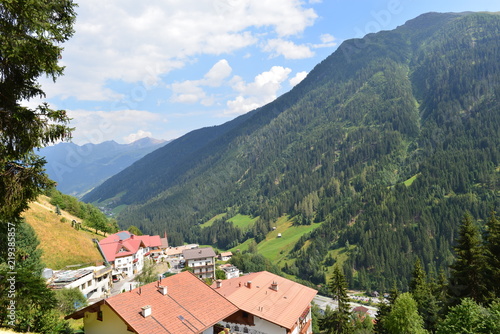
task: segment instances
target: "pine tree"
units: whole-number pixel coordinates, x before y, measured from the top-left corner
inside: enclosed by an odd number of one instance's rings
[[[488,290],[493,291],[495,298],[500,298],[500,226],[500,221],[493,210],[489,219],[487,223],[485,232],[484,241],[486,251],[487,263],[488,266],[487,270],[488,276],[487,274]]]
[[[449,282],[448,301],[449,305],[453,306],[458,304],[462,298],[470,297],[478,303],[484,303],[488,298],[489,294],[485,280],[486,258],[479,231],[470,214],[466,214],[463,219],[459,232],[457,243],[454,249],[456,256],[455,262],[450,266],[451,270]]]
[[[335,265],[332,277],[328,285],[328,288],[334,300],[336,300],[338,304],[338,308],[323,318],[320,323],[320,327],[328,334],[346,334],[352,332],[352,327],[349,322],[350,318],[350,313],[349,298],[347,294],[347,286],[344,275],[339,267]]]
[[[422,266],[420,259],[417,258],[409,287],[409,291],[417,304],[419,314],[423,319],[425,328],[430,331],[434,331],[437,322],[439,310],[437,299],[431,290],[425,271]]]

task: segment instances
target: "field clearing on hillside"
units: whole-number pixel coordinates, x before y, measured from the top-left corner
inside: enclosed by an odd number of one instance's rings
[[[327,267],[327,270],[325,274],[328,283],[333,273],[334,266],[337,265],[341,268],[343,267],[344,262],[348,259],[349,253],[350,253],[357,247],[354,245],[350,245],[348,249],[346,247],[342,247],[334,250],[329,251],[328,253],[334,260],[335,258],[335,264],[329,267]]]
[[[103,235],[96,235],[92,233],[81,230],[77,231],[70,225],[73,219],[80,221],[82,220],[62,210],[61,211],[62,215],[57,215],[53,206],[48,202],[48,198],[43,196],[36,202],[31,203],[29,209],[22,215],[26,220],[34,229],[40,242],[40,247],[43,251],[42,260],[47,267],[53,269],[62,269],[69,265],[85,264],[94,265],[96,261],[102,261],[102,257],[92,241],[93,238],[102,239]],[[63,217],[68,221],[60,222]]]
[[[227,214],[223,213],[218,215],[217,215],[212,218],[206,222],[200,225],[200,227],[208,227],[212,225],[216,220],[221,219]]]
[[[288,217],[280,217],[275,224],[276,230],[270,232],[262,242],[258,244],[258,249],[259,253],[266,257],[273,263],[279,263],[288,255],[302,235],[310,232],[322,225],[320,223],[309,225],[293,226],[291,221],[288,220]],[[277,236],[281,233],[281,237]]]
[[[247,215],[237,214],[237,215],[229,219],[227,220],[231,222],[232,222],[234,226],[243,229],[241,230],[245,230],[252,227],[259,217],[252,217]]]
[[[248,250],[249,244],[254,241],[254,238],[251,238],[233,248],[226,250],[232,252],[233,254],[239,250],[239,251],[243,252],[247,250]]]

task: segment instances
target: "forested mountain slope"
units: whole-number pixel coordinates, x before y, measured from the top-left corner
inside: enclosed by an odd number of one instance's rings
[[[498,206],[498,175],[500,163],[500,15],[484,13],[439,14],[429,12],[392,31],[387,31],[344,42],[338,50],[321,63],[295,88],[275,101],[222,126],[197,130],[156,151],[110,179],[85,197],[86,201],[129,205],[119,216],[119,224],[137,226],[146,233],[157,233],[167,229],[174,242],[203,241],[207,228],[202,229],[198,224],[226,211],[260,217],[251,230],[244,233],[228,223],[223,230],[239,242],[254,237],[258,243],[271,229],[273,221],[287,214],[298,224],[322,224],[298,242],[285,269],[289,273],[316,283],[324,283],[327,255],[330,250],[351,245],[344,269],[352,287],[387,289],[395,282],[405,290],[407,279],[417,255],[431,272],[446,270],[452,259],[451,248],[462,216],[466,210],[480,218],[488,216],[491,209]]]

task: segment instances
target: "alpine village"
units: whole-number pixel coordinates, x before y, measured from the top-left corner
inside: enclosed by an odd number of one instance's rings
[[[85,162],[72,167],[64,184],[49,173],[57,163],[54,150],[70,141],[72,129],[69,115],[46,104],[30,108],[21,102],[46,95],[37,81],[42,75],[55,79],[67,71],[59,62],[63,46],[73,37],[77,6],[70,0],[0,1],[0,229],[0,333],[28,333],[251,334],[367,333],[416,334],[500,333],[500,219],[496,212],[500,205],[500,14],[487,12],[425,13],[395,28],[343,41],[333,53],[314,67],[300,83],[271,102],[220,125],[197,129],[169,142],[147,139],[135,147],[108,143],[99,157],[85,156]],[[111,161],[126,155],[130,160],[126,166],[113,168]],[[98,152],[102,144],[93,146],[91,154]]]

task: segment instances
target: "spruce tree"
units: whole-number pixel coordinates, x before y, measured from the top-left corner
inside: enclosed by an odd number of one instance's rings
[[[417,258],[409,287],[409,291],[416,302],[418,307],[418,311],[424,321],[424,326],[427,330],[434,331],[438,317],[439,310],[437,298],[435,296],[432,292],[429,282],[428,282],[426,273],[422,266],[420,259]]]
[[[388,333],[387,329],[384,326],[387,317],[390,313],[394,304],[395,300],[397,299],[400,294],[399,290],[397,288],[396,284],[394,283],[393,287],[389,294],[388,303],[384,302],[383,300],[379,303],[378,307],[378,311],[376,315],[375,323],[374,328],[374,332],[378,334],[384,334]]]
[[[486,251],[487,263],[488,266],[487,271],[487,277],[488,289],[493,292],[495,298],[500,298],[500,226],[500,221],[493,210],[489,219],[486,225],[486,229],[484,238],[484,242]]]
[[[334,268],[332,277],[328,285],[328,287],[333,299],[337,301],[339,307],[320,321],[320,326],[327,334],[345,334],[352,333],[352,327],[349,322],[351,313],[349,303],[349,298],[347,294],[347,286],[344,274],[338,266],[335,266]]]
[[[461,299],[468,297],[479,303],[484,303],[488,298],[489,293],[487,287],[485,275],[486,267],[486,258],[479,231],[470,214],[467,213],[464,217],[461,225],[459,229],[459,234],[456,245],[454,249],[456,257],[455,261],[450,267],[451,267],[448,291],[449,305],[457,305]]]

